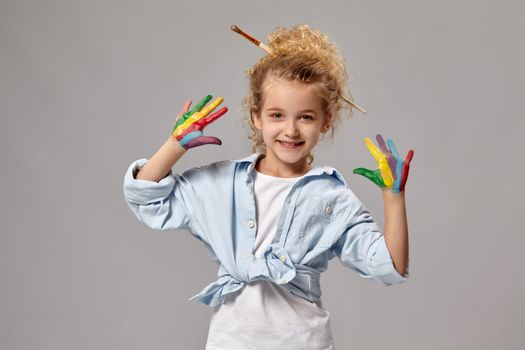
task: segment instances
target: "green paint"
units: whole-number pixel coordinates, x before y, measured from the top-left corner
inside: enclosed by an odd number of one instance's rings
[[[362,168],[357,168],[353,170],[353,173],[356,174],[361,175],[367,178],[373,182],[378,186],[382,188],[386,187],[383,180],[379,169],[373,170],[373,171],[368,169]]]

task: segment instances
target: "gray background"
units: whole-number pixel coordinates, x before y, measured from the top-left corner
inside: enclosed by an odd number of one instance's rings
[[[124,172],[132,160],[150,156],[166,138],[185,98],[200,99],[204,94],[222,95],[231,111],[206,131],[223,139],[223,147],[209,146],[193,150],[174,167],[176,171],[222,159],[242,158],[249,153],[246,132],[240,120],[241,101],[247,86],[244,72],[264,53],[229,30],[231,23],[262,39],[276,27],[305,22],[329,35],[342,49],[347,60],[353,96],[370,114],[345,121],[334,140],[317,147],[316,162],[337,167],[380,224],[384,223],[381,193],[374,185],[350,173],[355,166],[376,166],[362,139],[380,133],[395,140],[400,151],[415,150],[407,192],[411,248],[411,278],[403,285],[387,288],[363,279],[334,260],[322,278],[325,307],[330,310],[337,349],[518,349],[525,345],[519,334],[525,327],[524,234],[520,219],[523,190],[525,125],[523,115],[525,4],[518,1],[263,1],[216,1],[192,3],[188,1],[0,1],[1,224],[0,259],[0,349],[202,349],[205,343],[210,312],[207,307],[186,300],[216,278],[216,266],[209,261],[201,244],[185,232],[151,230],[137,221],[125,205],[121,188]]]

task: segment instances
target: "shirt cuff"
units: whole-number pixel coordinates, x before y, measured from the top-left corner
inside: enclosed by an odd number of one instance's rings
[[[144,166],[148,159],[140,159],[135,161],[129,166],[124,178],[124,186],[123,186],[125,198],[130,202],[142,205],[147,205],[147,204],[161,201],[168,197],[172,191],[175,184],[175,179],[172,174],[171,169],[167,176],[158,182],[147,180],[135,179],[137,172]]]
[[[384,237],[382,237],[376,241],[376,251],[370,259],[370,271],[373,279],[386,286],[403,283],[408,279],[409,275],[408,263],[405,275],[401,275],[395,268],[392,259],[385,242]]]

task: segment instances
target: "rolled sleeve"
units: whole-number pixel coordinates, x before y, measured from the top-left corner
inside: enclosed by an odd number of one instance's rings
[[[152,203],[161,201],[168,197],[173,190],[175,184],[175,180],[170,171],[168,175],[157,183],[157,182],[146,180],[136,179],[136,176],[140,169],[144,166],[148,159],[141,159],[132,163],[129,167],[125,175],[124,182],[124,193],[127,201],[140,205],[146,205]]]
[[[364,206],[360,206],[358,210],[352,213],[353,223],[349,225],[344,233],[332,247],[332,253],[338,256],[343,265],[352,269],[359,273],[362,277],[372,279],[386,286],[404,283],[408,277],[408,271],[402,276],[394,267],[392,259],[385,242],[384,236],[380,229]]]
[[[151,228],[163,230],[170,229],[188,229],[191,221],[193,210],[192,204],[194,193],[191,185],[186,179],[179,175],[175,175],[170,172],[166,177],[157,182],[147,180],[135,179],[136,175],[141,168],[147,161],[147,159],[139,159],[130,165],[124,177],[124,182],[123,186],[124,196],[128,205],[131,210],[139,220]]]
[[[386,242],[382,234],[372,245],[370,248],[370,253],[368,259],[368,264],[370,272],[370,276],[362,276],[365,277],[369,277],[386,286],[404,283],[407,279],[409,274],[407,267],[407,272],[402,276],[395,268],[390,254],[386,245]]]

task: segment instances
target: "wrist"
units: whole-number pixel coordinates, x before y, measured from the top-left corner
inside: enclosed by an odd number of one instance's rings
[[[394,191],[393,189],[389,188],[382,188],[382,194],[385,199],[388,198],[404,198],[405,196],[405,191]]]
[[[170,145],[177,153],[183,153],[187,151],[187,149],[183,147],[179,141],[174,135],[170,135],[170,136],[166,143]]]

